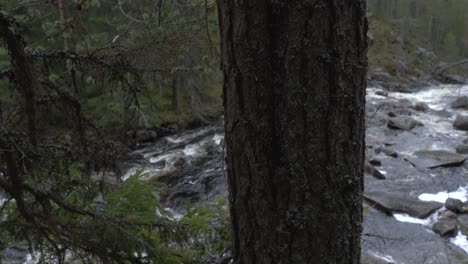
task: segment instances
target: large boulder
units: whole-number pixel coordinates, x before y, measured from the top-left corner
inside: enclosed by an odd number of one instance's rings
[[[451,103],[451,107],[454,108],[463,108],[467,109],[468,107],[468,96],[463,96],[459,97],[454,101]]]
[[[455,120],[453,125],[456,129],[461,130],[468,131],[468,116],[458,115],[457,116]]]
[[[413,102],[411,100],[407,99],[402,99],[398,100],[398,101],[394,103],[394,107],[397,108],[407,109],[413,107]]]
[[[398,117],[390,118],[388,121],[387,126],[392,129],[398,129],[408,131],[414,128],[420,126],[424,126],[421,122],[414,119],[408,116],[396,116]]]
[[[364,169],[365,167],[365,172],[373,176],[378,179],[382,179],[380,180],[386,179],[385,175],[384,175],[369,162],[367,160],[365,163]]]
[[[468,154],[468,144],[461,144],[456,147],[456,152],[460,154]]]
[[[450,237],[454,237],[457,235],[458,231],[457,220],[457,216],[452,212],[448,211],[443,214],[438,218],[437,222],[433,224],[432,229],[434,232],[442,236]]]
[[[408,158],[412,163],[421,168],[425,167],[431,169],[442,167],[453,167],[462,166],[467,158],[462,155],[443,150],[421,150],[414,153],[411,158]]]
[[[436,202],[425,202],[413,197],[406,193],[398,192],[389,192],[381,190],[371,191],[373,190],[366,190],[364,193],[365,200],[375,207],[384,211],[385,212],[390,214],[395,213],[406,213],[411,216],[423,219],[426,218],[444,205]]]
[[[452,212],[455,213],[468,213],[468,205],[460,200],[452,198],[448,198],[445,203],[445,208],[446,208]]]
[[[369,160],[369,163],[374,166],[381,166],[382,164],[381,160],[374,158],[373,158]]]
[[[416,111],[425,112],[429,110],[430,110],[430,108],[426,103],[422,102],[417,102],[413,107]]]
[[[388,156],[391,157],[396,158],[398,157],[398,153],[394,150],[389,148],[383,148],[383,153]]]

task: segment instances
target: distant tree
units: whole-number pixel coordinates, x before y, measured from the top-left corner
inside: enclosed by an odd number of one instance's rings
[[[366,1],[319,0],[315,1],[270,1],[266,0],[250,1],[219,0],[224,80],[224,98],[228,172],[232,224],[234,261],[239,264],[264,263],[360,263],[360,237],[361,233],[364,147],[364,118],[367,59],[367,40]]]

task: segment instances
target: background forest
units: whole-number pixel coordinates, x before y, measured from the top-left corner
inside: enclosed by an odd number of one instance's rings
[[[122,180],[129,152],[167,135],[190,128],[218,121],[222,115],[222,76],[220,70],[220,45],[216,2],[207,0],[1,0],[0,5],[0,148],[0,175],[16,175],[18,180],[11,185],[0,177],[0,220],[0,248],[15,243],[41,252],[40,259],[46,263],[69,261],[71,251],[74,257],[90,264],[97,258],[104,262],[117,261],[132,263],[220,263],[228,256],[230,229],[225,201],[187,206],[186,215],[179,221],[159,203],[159,197],[164,196],[164,186],[158,181],[149,180],[141,170]],[[401,90],[423,85],[429,80],[458,82],[467,77],[467,65],[453,68],[442,76],[436,72],[445,66],[468,58],[468,0],[369,0],[369,83],[380,85],[382,80],[389,89]],[[19,70],[29,67],[25,74],[34,90],[30,92],[20,80]]]

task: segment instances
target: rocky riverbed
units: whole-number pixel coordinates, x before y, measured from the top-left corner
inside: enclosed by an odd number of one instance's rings
[[[367,89],[367,117],[366,160],[363,247],[363,263],[368,264],[390,263],[407,264],[458,264],[468,263],[468,207],[467,200],[468,142],[468,96],[468,86],[452,85],[439,85],[420,89],[412,93],[392,92],[376,87]],[[165,191],[161,198],[164,205],[178,217],[184,214],[184,205],[201,201],[210,201],[227,196],[227,191],[224,158],[224,145],[222,120],[209,126],[162,138],[133,152],[131,163],[124,179],[139,170],[147,172],[142,181],[161,181],[166,184]]]
[[[377,169],[386,179],[378,179],[367,172],[365,179],[365,202],[363,246],[365,252],[378,257],[380,262],[366,262],[370,263],[468,263],[468,245],[464,209],[467,192],[467,170],[465,145],[467,141],[467,132],[457,125],[456,120],[468,115],[467,104],[459,103],[468,93],[468,86],[438,86],[426,88],[414,93],[387,92],[377,88],[369,88],[367,95],[367,159],[366,170],[373,172]],[[457,201],[458,209],[451,206],[451,201]],[[445,203],[448,197],[456,199]]]
[[[468,117],[468,96],[468,86],[452,85],[425,87],[413,93],[390,92],[382,88],[367,88],[367,116],[366,161],[363,248],[363,263],[447,264],[468,263],[468,213],[468,205],[464,203],[467,199],[467,173],[468,165],[465,161],[468,153]],[[137,169],[144,169],[149,174],[144,180],[159,180],[167,183],[167,192],[162,198],[166,206],[175,212],[176,216],[183,215],[183,204],[226,197],[227,191],[224,169],[222,121],[210,126],[162,139],[150,146],[133,153],[142,157],[142,162],[128,171],[127,176]],[[455,206],[445,203],[448,197]]]

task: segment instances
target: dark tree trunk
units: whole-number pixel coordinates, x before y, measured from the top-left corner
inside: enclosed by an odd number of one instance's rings
[[[218,0],[219,7],[223,58],[225,121],[231,214],[233,225],[235,263],[279,263],[290,264],[309,263],[359,263],[362,208],[364,145],[364,117],[367,59],[367,37],[366,4],[364,0],[345,1],[341,0],[275,0],[238,1]]]
[[[179,78],[176,74],[173,78],[172,83],[172,106],[175,111],[180,112],[181,112],[180,103],[180,95],[179,82]]]
[[[23,39],[18,30],[17,24],[13,18],[0,13],[0,40],[3,39],[6,43],[10,58],[10,62],[21,93],[24,98],[24,107],[27,118],[28,134],[29,140],[33,147],[37,145],[36,125],[35,94],[40,88],[40,84],[36,76],[34,68],[31,59],[26,56],[25,51],[25,44]]]

